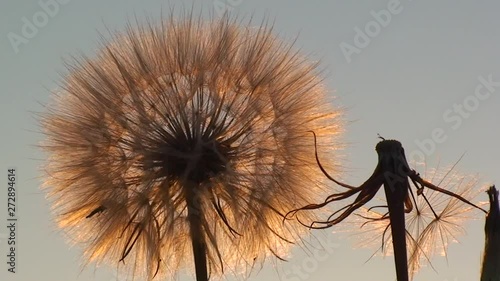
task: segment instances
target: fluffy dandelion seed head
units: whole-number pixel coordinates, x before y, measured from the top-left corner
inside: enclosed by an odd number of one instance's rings
[[[294,221],[283,222],[282,214],[323,197],[325,179],[315,163],[312,130],[318,135],[323,164],[333,171],[338,171],[338,137],[341,130],[340,111],[327,102],[325,89],[317,75],[317,64],[310,62],[272,35],[270,28],[264,25],[257,28],[241,26],[228,17],[207,22],[190,16],[183,19],[129,28],[103,44],[102,50],[93,58],[81,58],[67,64],[69,72],[48,111],[42,118],[42,126],[47,137],[43,147],[48,153],[45,186],[59,224],[73,241],[83,245],[88,261],[119,263],[123,270],[136,277],[151,279],[156,275],[174,276],[179,268],[192,267],[192,253],[187,218],[188,200],[196,204],[212,278],[227,273],[246,272],[270,254],[283,254],[305,229]],[[311,219],[313,215],[303,214],[304,219]]]

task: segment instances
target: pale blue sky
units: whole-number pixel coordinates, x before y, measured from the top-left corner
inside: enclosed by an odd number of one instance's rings
[[[361,183],[371,173],[376,161],[374,146],[378,142],[377,135],[400,140],[406,148],[407,155],[426,152],[429,162],[439,157],[442,163],[453,163],[465,152],[458,169],[470,173],[479,173],[485,182],[500,183],[499,147],[500,135],[500,31],[499,2],[493,1],[388,1],[317,1],[211,0],[194,2],[196,8],[203,7],[206,12],[216,4],[225,5],[243,17],[252,15],[258,20],[265,16],[275,20],[275,32],[287,40],[298,36],[296,46],[313,58],[322,60],[326,84],[338,98],[337,103],[347,108],[346,116],[349,121],[345,138],[350,144],[346,152],[347,181],[354,184]],[[42,138],[31,111],[40,112],[59,78],[58,73],[64,70],[61,58],[81,51],[91,56],[95,51],[99,31],[125,27],[127,19],[136,15],[140,19],[147,15],[158,18],[162,7],[166,11],[174,4],[179,7],[183,1],[60,0],[57,11],[44,22],[42,6],[35,0],[1,1],[0,8],[0,80],[2,100],[0,107],[0,165],[3,181],[0,193],[0,217],[6,225],[6,169],[15,166],[18,172],[18,274],[8,274],[4,260],[7,252],[6,227],[0,227],[0,280],[47,281],[52,280],[107,281],[116,280],[108,267],[95,269],[92,265],[82,271],[79,264],[80,248],[70,248],[52,222],[48,205],[39,189],[38,170],[42,154],[33,147]],[[354,249],[351,242],[336,234],[332,230],[315,232],[330,251],[312,251],[316,259],[310,258],[301,250],[296,250],[289,263],[268,264],[250,280],[314,280],[395,280],[392,258],[375,258],[365,264],[373,250]],[[448,261],[440,257],[432,259],[438,274],[428,268],[421,271],[414,280],[478,280],[483,242],[483,222],[481,218],[467,225],[467,235],[449,249]],[[417,144],[432,136],[434,130],[441,131],[443,141],[435,142],[435,150],[427,152]],[[392,12],[390,21],[382,26],[375,22],[373,13],[389,7]],[[23,34],[24,17],[33,23],[33,15],[40,24],[34,34]],[[356,29],[372,31],[369,44],[355,43]],[[340,45],[357,47],[357,51],[347,58]],[[14,33],[25,38],[23,43],[11,43]],[[294,267],[299,267],[306,273],[300,276],[290,273]],[[465,103],[464,111],[461,116],[456,105]],[[481,79],[494,81],[487,86]],[[192,1],[185,1],[188,8]],[[180,280],[192,280],[184,276]],[[476,88],[480,96],[475,96]]]

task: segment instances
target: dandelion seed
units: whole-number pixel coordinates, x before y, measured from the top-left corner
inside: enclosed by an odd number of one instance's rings
[[[42,146],[48,153],[45,186],[59,225],[75,243],[82,245],[86,260],[114,264],[121,262],[121,269],[137,279],[152,279],[156,276],[174,277],[180,268],[195,268],[198,281],[220,276],[224,273],[248,274],[256,263],[262,262],[269,254],[281,258],[304,231],[296,222],[282,223],[283,214],[320,197],[326,184],[316,164],[308,130],[321,131],[323,145],[332,147],[338,144],[337,138],[341,130],[340,111],[326,101],[326,92],[317,75],[317,64],[310,62],[271,34],[271,29],[266,23],[256,28],[241,26],[228,16],[210,22],[194,18],[191,13],[184,19],[127,28],[127,32],[117,34],[111,42],[104,42],[102,51],[94,58],[82,58],[68,64],[69,72],[47,113],[43,115],[41,123],[47,138]],[[338,171],[338,165],[333,160],[327,166]],[[328,156],[337,159],[332,150]],[[305,213],[304,219],[313,218]]]

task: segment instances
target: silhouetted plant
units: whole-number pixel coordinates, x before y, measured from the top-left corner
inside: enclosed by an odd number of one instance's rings
[[[455,197],[449,196],[443,193],[430,189],[426,191],[426,196],[416,196],[415,205],[405,216],[406,238],[409,278],[412,279],[414,274],[418,272],[421,267],[428,265],[437,271],[432,265],[431,260],[435,255],[447,256],[447,249],[450,244],[457,241],[459,236],[465,233],[464,223],[469,219],[478,218],[478,209],[467,204]],[[381,205],[370,208],[362,207],[343,227],[349,226],[345,231],[350,233],[357,242],[356,247],[379,247],[375,254],[379,252],[385,255],[392,255],[392,237],[390,227],[390,221],[387,213],[378,210]],[[479,186],[478,176],[470,175],[461,175],[454,166],[447,168],[425,169],[422,177],[440,187],[457,194],[469,201],[477,197],[481,191],[477,186]]]
[[[319,167],[328,179],[347,189],[347,191],[332,194],[325,199],[323,203],[306,205],[288,213],[287,219],[301,211],[321,209],[333,202],[345,200],[352,196],[357,195],[353,203],[348,204],[334,212],[325,220],[306,223],[299,218],[298,219],[303,225],[313,229],[323,229],[331,227],[341,222],[374,198],[383,184],[387,205],[387,212],[377,217],[364,217],[369,221],[389,221],[385,228],[384,232],[390,229],[393,248],[397,279],[399,281],[409,281],[407,246],[408,231],[405,223],[406,219],[405,214],[410,213],[415,208],[416,212],[420,213],[419,205],[416,200],[418,196],[422,197],[432,212],[433,219],[418,237],[410,239],[410,247],[414,249],[410,257],[412,272],[420,259],[420,247],[426,248],[431,241],[435,241],[431,236],[442,232],[448,228],[439,229],[445,225],[449,210],[455,210],[454,206],[459,202],[471,207],[482,210],[481,208],[473,204],[461,195],[442,188],[424,179],[414,170],[409,167],[401,143],[395,140],[383,140],[376,145],[378,157],[378,163],[372,175],[359,187],[349,185],[338,181],[331,176],[321,164],[316,150],[316,157]],[[428,194],[424,188],[450,196],[452,200],[442,212],[437,212],[429,202]],[[411,187],[410,182],[416,187],[416,196]],[[313,131],[314,139],[316,135]]]
[[[500,208],[498,198],[499,193],[495,186],[491,186],[487,191],[489,198],[490,210],[486,216],[485,229],[485,245],[481,273],[481,281],[500,281]]]

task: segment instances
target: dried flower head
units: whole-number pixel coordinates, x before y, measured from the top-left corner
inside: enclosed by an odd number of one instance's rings
[[[432,266],[430,261],[435,255],[446,256],[449,243],[458,242],[458,236],[465,234],[464,224],[467,220],[477,218],[480,211],[455,197],[433,190],[426,190],[426,198],[420,195],[415,196],[416,206],[405,216],[406,224],[406,238],[408,257],[408,270],[411,278],[423,266],[428,265]],[[358,242],[357,247],[371,247],[375,245],[379,248],[378,252],[385,256],[392,255],[392,237],[389,219],[386,214],[375,209],[363,208],[356,217],[352,217],[350,222],[352,226],[356,228],[356,232],[352,235]],[[471,201],[477,197],[482,190],[477,188],[479,181],[476,175],[462,175],[453,167],[446,168],[426,169],[423,177],[432,183]],[[353,228],[348,231],[353,233]]]
[[[42,146],[48,153],[45,185],[59,224],[74,242],[83,244],[88,261],[123,262],[123,270],[136,277],[143,276],[149,280],[157,275],[174,276],[180,268],[193,266],[192,252],[202,249],[211,276],[220,276],[224,272],[248,272],[255,262],[261,262],[269,254],[280,255],[298,238],[303,229],[295,221],[282,222],[282,216],[288,211],[323,197],[324,177],[316,165],[311,130],[322,137],[320,144],[329,147],[330,170],[336,168],[333,155],[341,127],[339,112],[326,101],[326,92],[317,75],[317,64],[309,62],[271,34],[271,28],[264,24],[259,27],[241,26],[227,16],[217,20],[205,21],[188,16],[184,19],[171,19],[160,23],[128,28],[126,32],[117,34],[111,42],[105,41],[102,49],[95,58],[82,58],[68,64],[69,72],[48,111],[42,118],[42,125],[47,138]]]

